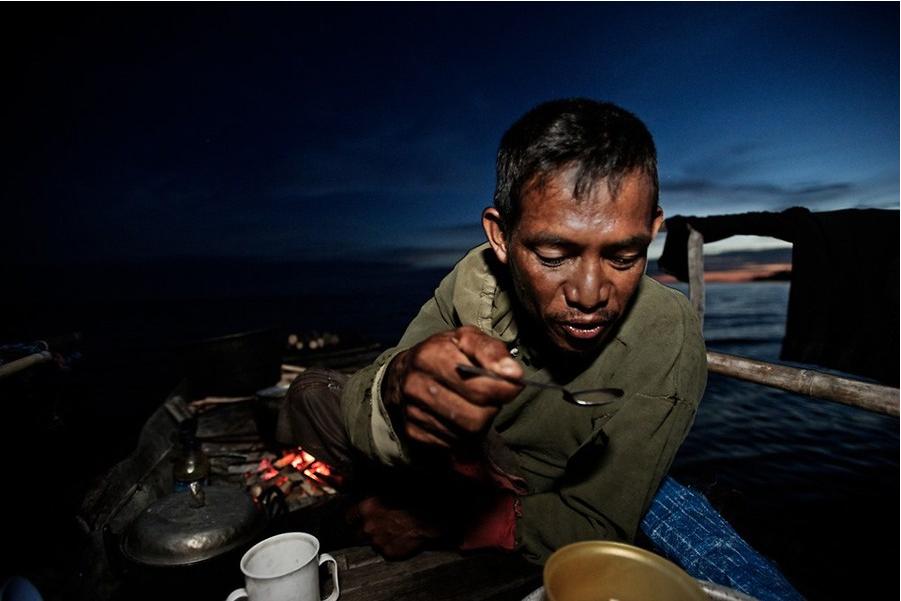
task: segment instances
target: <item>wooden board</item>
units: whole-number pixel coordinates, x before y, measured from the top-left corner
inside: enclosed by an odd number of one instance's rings
[[[399,561],[384,560],[369,547],[351,547],[332,552],[339,566],[340,597],[341,601],[394,601],[424,599],[439,601],[469,600],[519,601],[541,585],[541,568],[527,562],[518,556],[503,554],[464,554],[448,551],[424,552],[410,559]],[[324,591],[331,590],[331,584],[323,584]]]

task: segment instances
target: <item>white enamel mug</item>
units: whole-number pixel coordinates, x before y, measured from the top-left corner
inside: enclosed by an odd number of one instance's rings
[[[240,562],[240,568],[245,577],[245,588],[234,590],[225,601],[237,601],[242,598],[251,601],[320,601],[319,566],[328,561],[334,590],[324,601],[335,601],[340,596],[336,560],[327,553],[319,554],[320,545],[318,539],[308,533],[292,532],[274,536],[260,542],[245,553]]]

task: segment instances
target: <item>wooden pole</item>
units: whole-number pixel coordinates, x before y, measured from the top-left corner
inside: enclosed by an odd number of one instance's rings
[[[689,224],[688,255],[689,295],[691,303],[697,314],[702,328],[704,323],[705,301],[703,249],[704,241],[702,234],[693,229]]]
[[[780,365],[712,351],[707,351],[708,371],[804,395],[828,400],[897,417],[899,416],[899,389],[845,378],[811,370]]]
[[[52,354],[46,350],[41,352],[35,353],[10,362],[4,365],[0,366],[0,378],[12,375],[12,374],[26,369],[34,365],[47,362],[52,360]]]

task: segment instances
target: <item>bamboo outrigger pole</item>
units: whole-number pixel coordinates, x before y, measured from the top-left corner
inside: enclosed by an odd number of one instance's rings
[[[51,361],[53,357],[51,353],[47,351],[42,351],[21,358],[0,366],[0,379],[26,369],[34,365]]]
[[[707,351],[708,371],[744,380],[758,383],[807,396],[824,399],[897,417],[899,416],[899,389],[841,377],[812,370],[795,368],[712,351]]]

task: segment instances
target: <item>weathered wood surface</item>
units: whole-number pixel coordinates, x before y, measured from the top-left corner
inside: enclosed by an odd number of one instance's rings
[[[705,310],[704,257],[703,250],[704,240],[702,234],[694,229],[689,224],[688,250],[687,248],[688,258],[689,294],[691,303],[697,314],[701,325],[703,329]]]
[[[899,389],[845,378],[812,370],[795,368],[712,351],[707,351],[708,371],[769,386],[796,393],[841,403],[897,417],[899,416]]]
[[[447,551],[425,552],[404,561],[389,561],[382,558],[368,546],[347,548],[331,552],[338,564],[341,601],[396,601],[425,599],[436,601],[519,601],[541,585],[541,567],[530,564],[516,555],[490,554],[474,554],[468,555]],[[331,590],[331,584],[324,584],[324,590]]]

